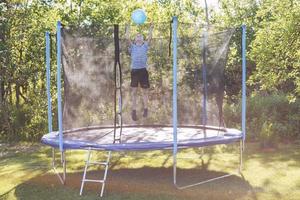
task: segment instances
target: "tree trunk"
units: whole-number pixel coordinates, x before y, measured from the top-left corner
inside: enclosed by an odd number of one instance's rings
[[[2,70],[2,65],[0,60],[0,107],[2,105],[3,99],[3,85],[2,87],[3,83],[2,76],[3,75]]]
[[[4,83],[5,85],[4,80],[5,74],[4,70],[7,63],[7,53],[5,48],[1,49],[0,48],[1,53],[0,51],[0,104],[1,106],[4,101],[4,96],[5,92]],[[6,28],[4,20],[3,20],[0,27],[0,42],[4,45],[0,45],[5,47],[6,39]],[[1,2],[5,5],[3,6],[7,5],[7,0],[3,0]],[[4,13],[0,15],[3,16],[1,17],[5,19],[5,11],[0,11]]]
[[[18,83],[17,82],[15,87],[16,97],[16,107],[19,108],[20,102],[20,87]]]

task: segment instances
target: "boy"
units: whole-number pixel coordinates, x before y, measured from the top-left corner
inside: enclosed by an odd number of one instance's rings
[[[148,90],[150,86],[149,81],[149,75],[147,69],[147,55],[149,47],[149,44],[152,37],[152,33],[153,27],[152,24],[149,31],[149,37],[148,35],[147,41],[144,41],[143,35],[139,33],[135,36],[134,42],[130,40],[128,27],[126,32],[128,42],[130,47],[129,48],[129,52],[131,56],[131,85],[130,83],[131,89],[132,109],[131,116],[133,121],[137,121],[138,119],[136,109],[136,103],[138,86],[139,84],[142,89],[143,103],[143,117],[147,118],[148,114]]]

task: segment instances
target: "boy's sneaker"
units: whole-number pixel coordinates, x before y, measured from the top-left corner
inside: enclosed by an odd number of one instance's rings
[[[143,115],[143,116],[145,119],[148,115],[148,109],[146,108],[144,108]]]
[[[139,120],[137,118],[136,110],[132,110],[131,117],[132,115],[132,120],[135,121]]]

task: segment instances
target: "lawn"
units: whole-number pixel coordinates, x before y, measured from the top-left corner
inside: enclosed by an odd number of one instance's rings
[[[300,200],[300,141],[293,144],[287,144],[281,145],[276,149],[261,150],[257,143],[247,143],[244,155],[244,166],[242,176],[233,176],[203,185],[184,190],[177,190],[172,183],[172,152],[164,151],[134,152],[113,153],[107,184],[103,199],[116,199],[148,200],[152,199],[171,200],[175,199],[244,200],[248,199],[252,200]],[[0,199],[11,200],[20,199],[29,200],[40,199],[71,200],[80,199],[85,200],[98,198],[100,188],[98,184],[91,183],[86,185],[83,197],[79,196],[80,183],[84,165],[85,151],[67,151],[68,170],[66,186],[62,186],[51,169],[51,149],[39,144],[19,144],[9,145],[1,144],[0,149]],[[204,154],[198,149],[192,149],[181,151],[179,155],[179,184],[186,184],[196,182],[205,178],[223,175],[235,169],[238,160],[237,145],[221,146],[205,149]],[[102,169],[91,168],[87,176],[92,177],[101,176]],[[93,159],[99,159],[104,155],[100,152],[94,152]]]

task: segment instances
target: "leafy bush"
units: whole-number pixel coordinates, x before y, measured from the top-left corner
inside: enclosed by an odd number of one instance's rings
[[[247,124],[247,137],[251,140],[259,140],[263,146],[271,146],[275,144],[279,141],[283,141],[290,140],[294,138],[299,137],[300,123],[300,102],[299,100],[292,103],[288,101],[288,98],[283,95],[274,94],[276,95],[262,96],[258,95],[253,97],[249,97],[247,101],[247,118],[246,116]],[[225,118],[227,126],[231,126],[235,127],[240,128],[241,120],[241,103],[235,105],[226,105],[224,111]]]

